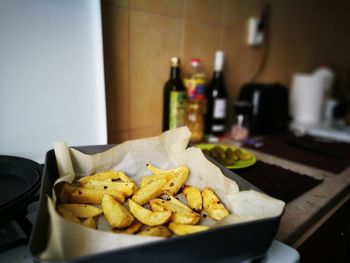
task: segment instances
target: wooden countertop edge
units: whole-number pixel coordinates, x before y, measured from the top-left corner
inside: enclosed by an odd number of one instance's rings
[[[276,236],[276,239],[296,248],[297,248],[308,238],[332,215],[350,198],[349,192],[350,188],[350,167],[338,175],[297,163],[264,153],[248,149],[255,154],[258,159],[267,163],[276,165],[293,171],[302,174],[310,176],[316,179],[323,179],[322,183],[305,193],[286,205],[285,212],[281,219],[281,223]]]
[[[304,225],[304,231],[302,235],[297,238],[293,238],[296,240],[288,242],[292,247],[297,248],[299,247],[324,223],[343,205],[350,199],[350,194],[348,194],[343,198],[331,208],[322,216],[315,222],[312,224],[310,221],[310,226]]]

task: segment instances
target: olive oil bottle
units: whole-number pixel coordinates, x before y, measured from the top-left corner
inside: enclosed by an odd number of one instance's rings
[[[170,77],[164,86],[163,103],[163,131],[183,126],[184,125],[185,109],[186,95],[186,91],[181,79],[180,74],[180,59],[176,57],[171,58],[171,62]]]

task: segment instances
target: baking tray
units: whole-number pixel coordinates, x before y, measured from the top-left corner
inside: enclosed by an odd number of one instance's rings
[[[60,262],[79,263],[102,262],[106,263],[123,262],[159,262],[163,263],[206,262],[240,262],[246,260],[251,260],[263,257],[271,244],[279,226],[281,215],[276,217],[268,218],[231,225],[224,226],[193,234],[184,236],[177,236],[168,239],[121,249],[91,255],[63,261],[44,261],[37,257],[46,247],[48,241],[49,221],[49,216],[47,208],[47,196],[52,196],[52,189],[54,181],[58,178],[58,170],[55,155],[53,149],[46,154],[45,164],[42,181],[40,203],[36,220],[29,243],[29,249],[34,262]],[[208,158],[220,168],[224,175],[236,181],[241,190],[258,189],[234,173],[210,158]],[[88,154],[93,154],[108,149],[114,145],[107,145],[105,146],[75,147],[77,149]]]

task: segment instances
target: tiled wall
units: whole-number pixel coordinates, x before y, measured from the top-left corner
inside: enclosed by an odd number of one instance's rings
[[[163,86],[169,75],[170,59],[173,55],[182,58],[182,72],[184,77],[188,72],[190,59],[194,57],[199,58],[203,61],[203,67],[209,79],[211,78],[215,50],[222,49],[226,53],[225,76],[231,106],[234,101],[241,85],[249,81],[257,68],[263,53],[261,48],[252,48],[245,46],[246,23],[249,16],[259,16],[266,1],[260,0],[102,0],[102,7],[108,125],[109,143],[118,143],[124,140],[156,135],[161,132],[162,100]],[[349,4],[344,0],[343,6],[333,6],[331,1],[274,0],[270,1],[272,10],[270,48],[265,70],[261,76],[260,81],[269,82],[278,82],[288,85],[292,73],[296,71],[308,72],[321,63],[329,62],[340,72],[339,84],[342,88],[350,83],[348,76],[350,60],[345,57],[350,55],[349,35],[344,33],[349,29],[343,22],[349,22],[348,16]],[[232,114],[230,105],[229,119]],[[340,35],[340,30],[346,30]]]

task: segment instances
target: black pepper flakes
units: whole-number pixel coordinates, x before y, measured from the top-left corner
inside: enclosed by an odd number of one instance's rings
[[[174,186],[174,185],[173,181],[171,184],[170,182],[170,187]]]
[[[81,195],[83,193],[80,191],[78,191],[78,194]]]
[[[203,213],[202,217],[203,216],[205,219],[207,216],[207,214]]]
[[[109,187],[107,186],[102,187],[105,189],[106,189]]]

